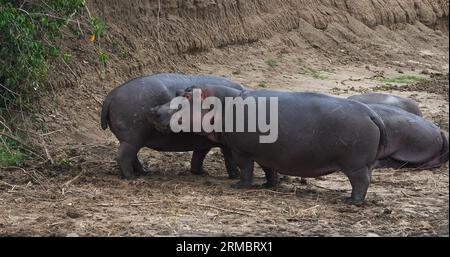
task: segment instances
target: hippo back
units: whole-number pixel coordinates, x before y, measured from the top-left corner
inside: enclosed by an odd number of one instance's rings
[[[445,145],[444,138],[441,134],[441,130],[434,124],[430,121],[406,111],[399,108],[394,107],[381,104],[368,104],[368,106],[380,116],[385,124],[387,129],[388,139],[388,145],[387,150],[384,154],[383,158],[388,157],[407,162],[423,164],[427,161],[432,159],[438,155],[440,159],[440,154]]]
[[[365,104],[379,104],[397,107],[406,111],[422,117],[422,114],[418,105],[415,101],[409,98],[398,96],[386,94],[378,93],[365,93],[367,94],[355,95],[347,98],[358,101]]]
[[[149,108],[163,104],[169,101],[176,96],[177,91],[186,89],[191,86],[200,86],[204,85],[229,87],[238,90],[242,90],[245,88],[239,84],[218,76],[187,75],[176,73],[162,73],[133,79],[112,90],[105,99],[102,107],[101,116],[101,126],[104,130],[108,127],[110,110],[115,106],[117,110],[124,114],[136,114],[136,118],[143,121],[143,115]]]
[[[213,86],[223,86],[241,90],[245,88],[239,84],[222,77],[216,76],[191,75],[187,75],[176,73],[163,73],[141,78],[146,80],[151,83],[160,83],[167,87],[171,89],[175,88],[176,89],[182,88],[183,89],[190,86],[202,86],[206,85]]]

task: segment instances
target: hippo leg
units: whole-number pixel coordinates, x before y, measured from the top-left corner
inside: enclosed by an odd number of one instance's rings
[[[122,178],[129,179],[133,179],[135,176],[135,170],[137,158],[137,153],[139,149],[139,147],[134,146],[126,142],[121,142],[119,148],[118,152],[117,159],[120,169]]]
[[[370,182],[370,169],[369,167],[365,167],[351,172],[345,172],[345,173],[349,179],[352,187],[351,197],[347,198],[347,203],[359,206],[363,205],[367,192]]]
[[[237,164],[241,171],[240,177],[240,181],[237,183],[232,185],[233,188],[249,188],[252,186],[253,178],[254,162],[252,159],[240,154],[233,152],[232,156],[234,160]]]
[[[239,178],[239,175],[240,173],[235,162],[232,157],[232,153],[230,149],[226,147],[221,147],[221,151],[223,155],[227,172],[228,174],[229,179],[234,179]]]
[[[267,182],[262,185],[263,188],[272,188],[277,186],[279,182],[278,177],[278,173],[275,171],[269,168],[261,166],[265,173],[265,175]]]
[[[210,150],[210,147],[209,149],[199,150],[197,150],[193,151],[193,153],[191,161],[191,173],[197,175],[205,175],[209,174],[203,169],[203,162],[206,156]]]
[[[139,176],[143,175],[145,172],[143,167],[139,159],[136,157],[133,163],[133,167],[134,175]]]

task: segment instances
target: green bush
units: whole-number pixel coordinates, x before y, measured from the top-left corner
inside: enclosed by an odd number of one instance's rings
[[[20,151],[20,149],[18,145],[13,141],[5,137],[1,136],[0,137],[0,167],[4,167],[14,165],[14,166],[18,166],[22,164],[23,160],[23,155]]]
[[[17,107],[26,107],[32,97],[38,95],[42,91],[46,74],[48,70],[48,61],[56,57],[60,56],[60,50],[54,43],[62,36],[61,31],[62,27],[66,26],[71,16],[78,12],[85,4],[85,0],[54,0],[25,2],[22,7],[22,1],[0,0],[0,97],[0,108]]]
[[[67,63],[73,56],[69,53],[62,53],[56,42],[62,37],[62,29],[69,23],[71,18],[85,6],[85,0],[44,0],[26,1],[0,0],[0,118],[0,132],[6,132],[12,136],[23,139],[16,130],[18,124],[17,119],[17,111],[23,114],[24,109],[29,114],[33,115],[32,101],[38,97],[45,91],[44,84],[49,66],[49,61],[55,58],[60,58]],[[19,165],[23,162],[25,152],[21,151],[24,146],[19,146],[16,142],[5,136],[0,136],[0,166]],[[98,18],[92,21],[93,30],[99,35],[103,32],[104,26]]]
[[[103,35],[104,29],[104,23],[100,18],[96,17],[92,17],[89,22],[92,27],[93,28],[95,37],[98,39]]]

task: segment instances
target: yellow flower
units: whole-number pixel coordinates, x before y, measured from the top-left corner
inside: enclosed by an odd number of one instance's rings
[[[95,39],[96,39],[95,35],[91,35],[90,38],[90,42],[93,43],[94,43]]]

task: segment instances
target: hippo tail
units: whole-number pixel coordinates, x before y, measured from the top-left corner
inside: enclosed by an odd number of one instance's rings
[[[102,106],[101,115],[101,127],[103,130],[107,129],[109,120],[109,108],[111,101],[111,97],[108,95],[104,101]]]
[[[380,140],[378,150],[377,159],[378,159],[386,152],[387,142],[387,136],[386,127],[383,121],[379,115],[372,110],[371,111],[370,118],[375,124],[379,129],[380,133]]]
[[[443,140],[443,145],[440,154],[440,163],[443,164],[449,161],[449,141],[448,137],[445,132],[441,130],[441,136]]]

